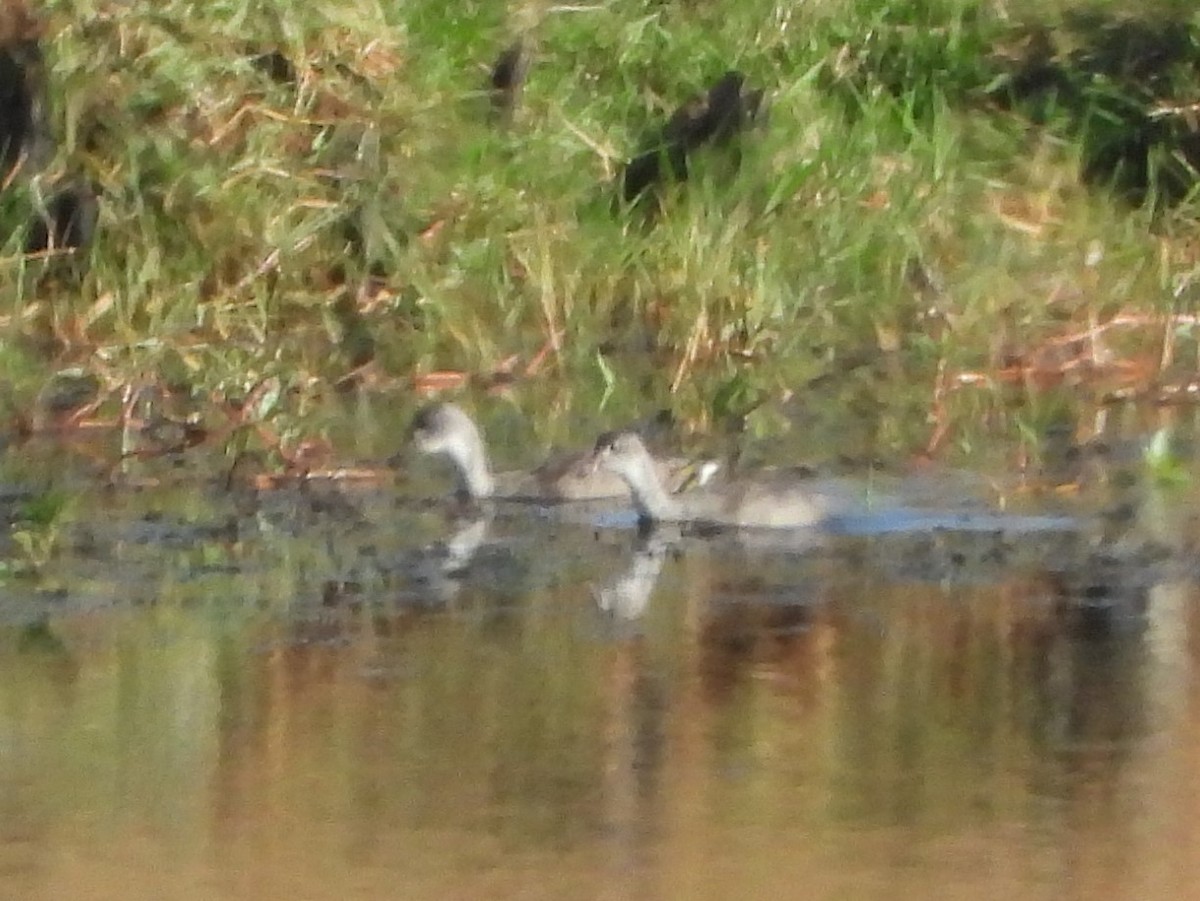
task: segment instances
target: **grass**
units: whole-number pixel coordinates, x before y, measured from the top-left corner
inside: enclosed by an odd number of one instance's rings
[[[1184,4],[863,0],[547,4],[361,0],[126,4],[49,0],[43,6],[52,127],[61,145],[49,173],[79,173],[102,188],[100,231],[81,279],[48,275],[45,261],[21,255],[30,186],[18,181],[0,197],[0,216],[13,232],[0,254],[0,292],[9,299],[0,364],[16,411],[32,406],[50,372],[76,364],[103,375],[107,393],[96,414],[119,417],[123,386],[162,381],[204,411],[212,398],[239,399],[270,378],[287,388],[268,414],[278,436],[339,438],[318,414],[352,389],[402,409],[437,384],[535,423],[537,443],[578,442],[581,433],[665,406],[696,435],[747,434],[807,456],[900,459],[920,452],[976,460],[984,447],[1014,448],[1037,439],[1040,410],[1071,407],[1081,438],[1092,409],[1116,396],[1149,401],[1194,381],[1197,337],[1191,315],[1198,262],[1190,104],[1200,97],[1200,16]],[[657,217],[612,208],[622,164],[677,105],[733,66],[769,93],[770,119],[741,140],[739,165],[719,150],[697,156],[688,183],[666,188]],[[534,54],[512,123],[498,126],[488,114],[487,65],[520,34]]]

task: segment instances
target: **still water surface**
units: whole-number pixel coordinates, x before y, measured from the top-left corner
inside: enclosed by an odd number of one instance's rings
[[[0,897],[18,899],[277,899],[995,898],[1190,898],[1200,878],[1200,720],[1195,572],[1186,560],[1099,551],[1089,529],[835,536],[764,547],[714,536],[638,535],[617,517],[567,518],[508,508],[476,529],[376,491],[340,502],[288,494],[220,505],[188,494],[115,493],[96,501],[104,516],[76,516],[41,584],[8,584],[0,611]],[[1155,513],[1159,532],[1182,536],[1183,503]],[[428,546],[458,534],[463,544],[437,557]]]

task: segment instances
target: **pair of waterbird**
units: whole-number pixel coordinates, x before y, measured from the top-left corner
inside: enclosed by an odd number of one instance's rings
[[[460,496],[476,502],[496,498],[560,501],[577,501],[619,497],[629,494],[642,521],[692,523],[745,528],[811,528],[853,508],[853,501],[846,493],[788,471],[768,471],[753,479],[731,480],[716,486],[710,480],[719,467],[710,460],[696,465],[679,459],[656,460],[635,431],[610,432],[600,436],[592,452],[553,459],[529,473],[493,474],[482,434],[470,415],[453,403],[436,403],[418,411],[410,431],[414,446],[423,453],[448,457],[455,469]]]

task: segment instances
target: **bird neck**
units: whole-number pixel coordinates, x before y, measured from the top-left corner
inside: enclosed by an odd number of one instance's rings
[[[634,504],[641,519],[653,521],[678,519],[680,514],[680,506],[677,500],[671,496],[662,484],[652,463],[647,461],[645,465],[639,466],[626,474]]]
[[[495,490],[495,483],[481,439],[476,435],[463,446],[455,449],[452,454],[454,458],[458,472],[461,490],[470,498],[476,500],[490,498]]]

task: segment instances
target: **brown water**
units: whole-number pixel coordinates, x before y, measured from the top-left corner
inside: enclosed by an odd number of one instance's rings
[[[110,494],[62,531],[59,556],[37,583],[11,581],[0,593],[0,894],[15,899],[231,899],[896,898],[1191,898],[1200,875],[1200,716],[1197,584],[1188,559],[1098,545],[1092,528],[850,536],[761,547],[717,536],[639,536],[604,517],[570,521],[507,507],[468,544],[460,570],[444,572],[423,547],[454,532],[441,515],[377,494],[352,498],[351,512],[326,500],[280,494],[248,506],[143,492]],[[1156,507],[1148,531],[1181,537],[1185,504]]]

